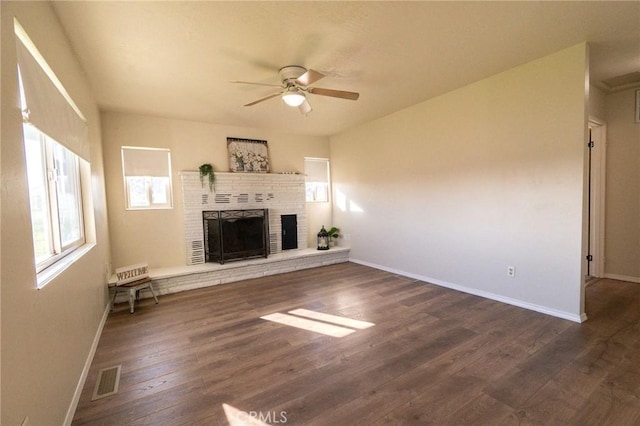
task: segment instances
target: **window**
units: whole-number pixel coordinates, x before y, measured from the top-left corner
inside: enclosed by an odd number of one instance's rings
[[[90,175],[89,164],[86,160],[89,156],[86,119],[37,48],[18,22],[14,18],[14,30],[16,41],[18,86],[23,118],[23,135],[26,177],[28,187],[34,249],[34,262],[37,274],[37,287],[40,288],[85,252],[78,247],[85,246],[86,236],[84,208],[90,211],[91,205],[90,195],[83,200],[81,176],[86,181]],[[84,189],[91,190],[86,184]]]
[[[25,123],[23,127],[26,163],[36,268],[39,272],[84,243],[84,236],[79,157],[41,132],[33,125]]]
[[[123,146],[121,151],[122,155],[123,178],[125,187],[126,208],[130,210],[151,209],[172,209],[172,194],[170,153],[169,149],[134,147]]]
[[[305,158],[304,162],[305,166],[305,174],[306,202],[329,202],[329,160],[322,158]]]

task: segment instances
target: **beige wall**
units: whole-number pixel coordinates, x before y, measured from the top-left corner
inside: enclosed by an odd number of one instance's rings
[[[146,261],[153,267],[185,265],[185,255],[181,182],[179,172],[185,170],[195,171],[202,163],[211,163],[216,171],[229,171],[225,138],[234,137],[268,140],[271,170],[274,173],[289,171],[304,173],[304,157],[329,157],[329,138],[284,134],[262,129],[244,128],[115,112],[103,112],[102,119],[106,178],[112,248],[113,267],[117,267]],[[137,146],[166,148],[171,149],[173,193],[173,210],[126,211],[121,163],[120,146]],[[309,230],[310,234],[323,223],[330,223],[331,211],[328,205],[309,204],[307,208]]]
[[[2,98],[1,158],[2,182],[1,239],[2,255],[1,286],[2,364],[2,425],[19,425],[28,416],[30,425],[58,425],[63,423],[108,302],[105,283],[109,252],[99,118],[97,107],[85,78],[48,3],[44,2],[3,2],[1,6]],[[41,290],[36,290],[30,219],[17,84],[15,44],[12,20],[16,16],[88,120],[92,175],[91,190],[93,197],[96,246]]]
[[[607,133],[607,147],[605,235],[605,272],[607,276],[640,282],[640,123],[636,123],[634,119],[635,88],[609,94],[605,97]]]
[[[331,138],[334,189],[337,198],[334,204],[334,222],[350,238],[352,259],[408,275],[577,320],[583,312],[581,290],[584,262],[583,235],[586,109],[585,78],[587,59],[586,44],[581,44],[398,112]],[[516,277],[508,278],[506,268],[516,266]]]

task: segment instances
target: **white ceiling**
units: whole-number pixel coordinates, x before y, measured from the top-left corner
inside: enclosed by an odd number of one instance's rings
[[[270,128],[289,133],[331,135],[586,40],[591,45],[591,81],[599,81],[640,70],[640,2],[289,2],[64,2],[54,2],[55,10],[89,78],[99,105],[104,110],[126,111],[230,125]],[[294,64],[312,68],[328,75],[313,86],[361,92],[358,102],[310,95],[309,100],[315,110],[306,117],[277,98],[246,108],[245,104],[275,92],[276,88],[229,83],[236,80],[278,84],[278,68]]]

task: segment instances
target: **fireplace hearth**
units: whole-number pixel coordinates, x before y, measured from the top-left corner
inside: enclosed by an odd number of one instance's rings
[[[246,210],[202,211],[204,234],[205,262],[216,262],[222,264],[226,262],[242,260],[261,257],[266,258],[269,253],[269,230],[268,209],[250,209]]]

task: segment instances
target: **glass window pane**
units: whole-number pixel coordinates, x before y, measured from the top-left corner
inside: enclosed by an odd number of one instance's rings
[[[329,202],[329,160],[320,158],[305,158],[304,162],[305,168],[305,174],[306,202]]]
[[[82,239],[82,215],[80,193],[79,170],[77,156],[56,142],[51,141],[53,148],[53,157],[56,176],[56,188],[61,246],[65,247]]]
[[[306,202],[324,202],[328,201],[328,184],[323,182],[306,182]]]
[[[37,264],[47,259],[53,255],[53,248],[49,210],[49,204],[47,184],[46,159],[44,145],[44,141],[39,132],[34,127],[25,124],[23,127],[26,162],[32,225],[33,240],[35,255],[35,263]]]
[[[316,201],[325,202],[329,201],[328,192],[328,183],[324,182],[320,183],[317,183],[316,190]]]
[[[132,208],[141,207],[147,207],[150,205],[145,181],[147,181],[145,177],[132,176],[134,177],[126,177],[127,188],[128,202],[128,206]]]
[[[151,200],[152,204],[168,204],[169,200],[168,198],[169,178],[165,177],[155,177],[151,179]]]

